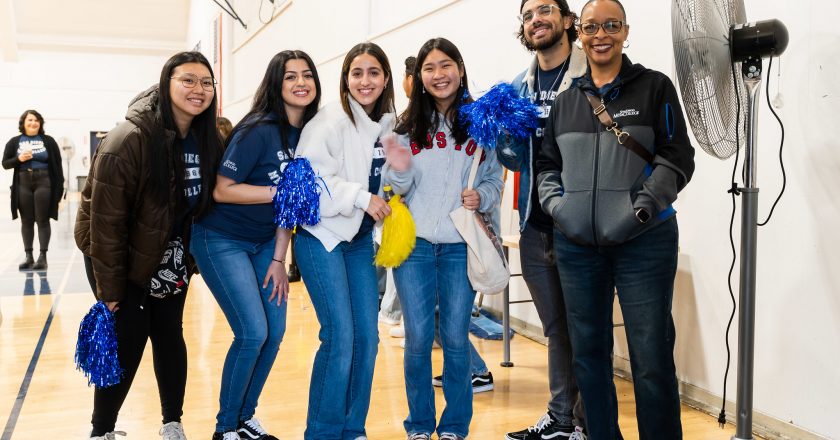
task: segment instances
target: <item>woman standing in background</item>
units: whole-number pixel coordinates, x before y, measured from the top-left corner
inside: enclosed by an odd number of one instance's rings
[[[21,231],[26,255],[24,262],[19,265],[19,270],[47,270],[47,255],[51,234],[50,218],[57,220],[59,202],[63,195],[64,178],[59,147],[54,139],[44,133],[44,118],[36,110],[27,110],[20,116],[18,128],[21,134],[9,140],[5,148],[2,162],[4,169],[13,169],[14,173],[11,191],[11,204],[12,218],[16,219],[20,212],[21,222]],[[40,252],[37,262],[33,256],[34,227],[37,222]]]

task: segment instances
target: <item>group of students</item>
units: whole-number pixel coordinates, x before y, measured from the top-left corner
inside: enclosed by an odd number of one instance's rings
[[[404,371],[409,413],[403,424],[409,440],[466,439],[472,416],[471,349],[467,331],[475,293],[467,277],[467,248],[448,215],[459,206],[489,214],[500,207],[503,166],[521,173],[519,195],[522,271],[548,338],[549,409],[535,425],[506,435],[508,440],[621,438],[612,373],[612,301],[617,289],[630,345],[640,436],[644,439],[681,439],[680,413],[673,357],[674,329],[670,311],[676,265],[677,225],[671,204],[693,173],[693,152],[674,87],[665,75],[632,63],[622,52],[629,30],[623,5],[617,0],[589,0],[582,10],[579,25],[565,0],[522,0],[519,11],[521,43],[536,55],[531,66],[514,80],[514,88],[540,108],[540,126],[528,140],[514,140],[502,135],[496,152],[482,149],[469,135],[459,108],[472,101],[465,63],[457,46],[443,38],[428,39],[416,56],[408,108],[398,117],[394,107],[394,77],[386,53],[374,43],[360,43],[349,50],[342,65],[338,101],[321,107],[322,90],[315,64],[305,52],[287,49],[272,57],[249,111],[223,143],[216,129],[216,81],[209,62],[198,52],[180,52],[164,64],[159,83],[136,97],[124,122],[110,132],[97,149],[82,197],[75,232],[95,295],[115,313],[119,360],[125,371],[120,384],[95,390],[91,439],[115,439],[116,418],[136,373],[147,339],[151,339],[163,415],[162,438],[186,439],[181,423],[187,368],[182,322],[188,277],[198,269],[235,334],[223,366],[214,440],[272,439],[254,413],[284,336],[289,283],[285,260],[293,231],[275,226],[272,201],[285,168],[294,157],[308,158],[320,181],[320,223],[298,227],[291,247],[320,324],[320,344],[313,363],[305,439],[364,440],[378,343],[378,290],[374,259],[374,226],[391,213],[382,189],[386,184],[403,197],[416,222],[416,248],[393,273],[404,317],[405,336]],[[437,308],[444,361],[442,383],[447,408],[436,418],[431,359]],[[618,131],[605,131],[593,109],[592,98],[606,108]],[[473,189],[466,189],[474,154],[483,155]],[[622,145],[629,136],[654,157],[649,161]]]

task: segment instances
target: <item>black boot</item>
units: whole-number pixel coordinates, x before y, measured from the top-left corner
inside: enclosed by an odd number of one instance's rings
[[[32,269],[35,262],[33,258],[33,254],[31,250],[27,251],[26,252],[26,256],[25,261],[20,264],[19,266],[19,270],[30,270]]]
[[[41,251],[41,252],[38,259],[31,268],[33,270],[37,271],[41,271],[46,270],[48,266],[47,261],[46,255],[46,251]]]

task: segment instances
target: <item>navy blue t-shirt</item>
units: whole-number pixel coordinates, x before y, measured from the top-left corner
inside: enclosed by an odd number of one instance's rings
[[[171,237],[183,237],[183,228],[189,216],[190,218],[196,206],[202,189],[201,180],[199,152],[197,142],[191,131],[186,138],[180,140],[180,151],[183,156],[184,174],[184,179],[182,183],[185,199],[188,205],[185,210],[179,206],[172,228]]]
[[[538,67],[534,84],[534,90],[531,94],[531,101],[538,106],[539,112],[538,128],[532,137],[533,153],[531,157],[531,168],[534,172],[534,184],[537,173],[536,164],[537,154],[541,147],[544,136],[544,131],[550,110],[558,94],[557,89],[566,73],[568,65],[568,60],[559,66],[548,71],[544,71]],[[535,184],[531,187],[531,211],[527,223],[542,232],[551,232],[553,227],[553,219],[542,210]]]
[[[240,183],[258,186],[273,186],[279,183],[282,172],[293,157],[287,156],[283,148],[278,127],[273,123],[265,123],[242,130],[235,133],[224,154],[219,169],[219,174]],[[274,212],[272,203],[250,205],[219,203],[209,214],[200,221],[203,226],[236,239],[254,242],[264,242],[274,237],[277,226],[273,223]],[[290,127],[288,138],[288,149],[293,155],[302,131],[298,128]]]
[[[182,140],[182,148],[184,168],[185,175],[183,184],[184,190],[184,194],[188,203],[190,210],[193,210],[198,202],[199,196],[202,190],[200,168],[199,153],[196,139],[191,132],[186,138]]]
[[[372,194],[378,194],[381,183],[381,172],[386,160],[383,146],[379,140],[377,140],[374,146],[373,151],[371,168],[369,176],[369,182],[368,191]],[[371,232],[375,223],[374,219],[366,212],[365,212],[362,223],[358,234]]]
[[[22,169],[48,169],[48,152],[45,146],[43,137],[39,135],[33,136],[21,135],[19,140],[17,153],[19,157],[25,150],[31,150],[32,154],[32,159],[22,163],[19,168]]]

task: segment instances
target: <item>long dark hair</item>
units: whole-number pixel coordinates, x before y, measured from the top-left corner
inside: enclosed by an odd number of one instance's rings
[[[565,30],[569,43],[575,42],[578,38],[578,31],[575,22],[578,19],[577,14],[571,11],[569,6],[566,0],[554,0],[559,8],[559,11],[562,17],[572,17],[573,23],[571,27]],[[535,49],[533,45],[525,39],[524,24],[520,24],[520,26],[516,36],[517,36],[523,46],[530,51],[534,51]],[[522,8],[528,0],[522,0],[520,6],[520,13],[522,12]],[[563,23],[561,19],[561,25]]]
[[[305,61],[312,73],[316,88],[316,95],[314,100],[305,108],[302,121],[303,126],[314,117],[318,110],[321,96],[321,87],[319,77],[314,63],[307,53],[297,50],[284,50],[275,55],[270,61],[262,81],[255,93],[251,108],[236,126],[228,137],[225,145],[229,144],[235,133],[242,131],[244,136],[250,129],[259,125],[272,123],[276,124],[279,131],[283,149],[288,158],[293,156],[288,144],[290,125],[288,116],[282,96],[282,90],[286,68],[286,64],[289,60],[298,59]],[[271,113],[277,114],[277,121],[268,120],[267,116]]]
[[[183,190],[184,170],[183,155],[177,153],[173,159],[172,152],[167,152],[166,131],[178,132],[173,113],[170,92],[171,78],[176,67],[189,63],[197,63],[205,65],[213,78],[213,70],[208,60],[199,52],[181,52],[168,59],[161,72],[158,91],[158,101],[155,110],[153,127],[148,148],[152,150],[148,157],[148,192],[152,200],[164,207],[168,201],[170,190],[170,178],[174,170],[179,203],[185,203]],[[209,108],[193,118],[190,129],[196,140],[200,157],[201,191],[195,213],[198,218],[209,212],[213,203],[212,192],[215,185],[218,166],[222,155],[222,144],[216,127],[217,105],[217,97],[214,92]],[[176,146],[181,142],[177,134],[175,138]],[[177,167],[172,169],[172,159]]]
[[[40,125],[38,134],[43,136],[45,134],[44,129],[44,119],[40,113],[36,110],[30,109],[22,113],[19,119],[19,130],[21,134],[25,135],[26,133],[24,124],[27,116],[31,113],[38,120]]]
[[[467,72],[460,52],[454,44],[445,38],[435,38],[427,41],[419,50],[413,74],[413,87],[408,107],[400,119],[395,131],[400,134],[408,134],[410,140],[418,145],[425,145],[432,130],[440,125],[440,117],[437,111],[434,99],[430,93],[424,93],[421,71],[426,58],[432,50],[439,50],[455,61],[464,73],[461,83],[456,93],[456,98],[450,106],[444,113],[446,120],[452,123],[451,132],[457,143],[464,144],[469,137],[467,130],[467,122],[462,120],[460,114],[460,108],[463,104],[472,102],[473,100],[469,93]]]
[[[342,67],[340,77],[340,96],[343,109],[353,123],[355,124],[355,120],[351,110],[349,101],[350,97],[349,85],[347,80],[352,62],[358,55],[367,54],[373,56],[380,64],[387,79],[384,90],[377,100],[373,110],[369,117],[375,121],[379,121],[385,113],[395,112],[394,99],[395,93],[394,91],[392,71],[387,56],[380,46],[373,43],[368,42],[358,44],[349,51],[345,57]]]

